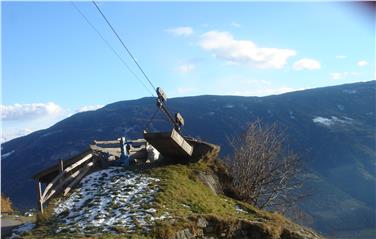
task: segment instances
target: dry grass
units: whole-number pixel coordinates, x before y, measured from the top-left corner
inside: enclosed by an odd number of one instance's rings
[[[2,194],[1,195],[1,213],[10,213],[14,212],[14,210],[12,206],[12,203],[9,198]]]

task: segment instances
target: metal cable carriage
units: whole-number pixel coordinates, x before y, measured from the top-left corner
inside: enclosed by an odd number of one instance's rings
[[[168,132],[150,132],[144,131],[144,139],[148,142],[156,149],[165,157],[177,159],[187,159],[191,157],[193,152],[193,145],[187,142],[181,134],[181,130],[184,125],[184,119],[178,111],[173,118],[165,104],[167,100],[166,94],[164,92],[159,86],[156,90],[157,94],[157,106],[163,113],[171,123],[174,127]]]

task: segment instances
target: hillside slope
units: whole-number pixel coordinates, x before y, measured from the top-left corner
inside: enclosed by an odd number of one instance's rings
[[[307,176],[307,186],[314,188],[313,197],[303,202],[301,206],[314,218],[309,224],[319,230],[329,234],[343,230],[364,230],[375,227],[376,222],[375,215],[376,152],[375,147],[376,130],[375,121],[375,81],[322,88],[264,97],[206,96],[188,97],[171,99],[167,102],[171,111],[180,111],[186,119],[184,134],[201,138],[221,146],[223,156],[231,152],[227,139],[240,133],[249,122],[259,118],[266,122],[276,122],[280,125],[286,127],[290,146],[302,157],[306,168],[311,172]],[[2,145],[2,169],[2,189],[12,200],[17,207],[24,208],[35,206],[35,195],[33,182],[30,177],[40,169],[55,163],[59,158],[66,158],[83,150],[94,139],[112,139],[124,135],[130,138],[140,137],[145,126],[155,109],[154,98],[143,98],[138,100],[116,102],[96,111],[85,112],[76,114],[47,129],[7,142]],[[160,114],[149,128],[156,129],[167,129],[168,125]]]
[[[198,163],[165,165],[149,169],[127,169],[120,167],[111,167],[99,170],[85,177],[78,188],[71,194],[65,198],[60,198],[50,203],[49,208],[50,214],[39,218],[38,225],[23,238],[69,238],[86,237],[113,238],[162,238],[166,239],[219,238],[290,239],[318,239],[322,237],[308,229],[293,223],[276,213],[270,213],[256,209],[249,205],[217,193],[208,186],[201,176],[216,178],[219,163],[212,158],[216,155],[217,148],[213,148],[210,157],[206,157]],[[211,186],[221,187],[219,182],[214,183],[211,179]]]

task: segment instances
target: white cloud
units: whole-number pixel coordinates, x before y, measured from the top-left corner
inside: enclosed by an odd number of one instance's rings
[[[304,70],[302,69],[311,70],[316,70],[321,68],[321,66],[320,62],[314,59],[313,59],[304,58],[297,61],[293,64],[293,68],[296,70]]]
[[[239,23],[235,22],[231,22],[231,26],[235,27],[236,28],[240,28],[241,26]]]
[[[89,105],[87,106],[83,106],[78,109],[77,112],[81,112],[90,111],[96,110],[101,108],[105,106],[103,105]]]
[[[42,103],[22,104],[4,105],[0,105],[1,114],[1,118],[4,120],[17,120],[32,119],[40,117],[49,116],[57,116],[61,115],[63,111],[61,107],[58,105],[52,102],[47,102],[49,103]]]
[[[333,72],[335,73],[330,73],[331,79],[334,80],[341,80],[345,79],[349,77],[356,77],[360,75],[360,73],[358,72]]]
[[[27,129],[16,129],[14,130],[6,131],[6,130],[3,132],[2,133],[0,141],[0,143],[4,143],[5,142],[13,139],[16,138],[24,136],[33,132],[35,130]]]
[[[264,48],[256,46],[256,44],[248,40],[237,40],[228,32],[210,31],[203,34],[199,43],[201,48],[214,54],[217,58],[225,60],[228,62],[236,63],[240,63],[261,68],[268,68],[281,69],[286,64],[289,57],[296,55],[295,51],[290,49],[270,48]]]
[[[185,27],[181,27],[165,29],[165,31],[177,36],[189,36],[193,34],[193,30],[192,28],[188,26],[183,26]]]
[[[178,67],[175,69],[179,72],[184,74],[192,72],[195,68],[195,65],[191,63],[186,63],[188,64],[183,64],[178,66]]]
[[[2,120],[3,120],[1,136],[1,142],[8,141],[15,138],[20,137],[35,131],[47,128],[53,125],[61,120],[70,116],[75,113],[86,111],[99,109],[104,105],[91,105],[83,106],[77,109],[65,109],[58,105],[52,102],[48,103],[38,103],[22,104],[4,105],[0,105],[1,115]]]
[[[344,59],[348,57],[345,55],[337,55],[336,58],[339,59]]]
[[[360,60],[362,61],[358,61],[357,64],[357,65],[362,67],[363,66],[369,65],[368,64],[368,62],[364,60]]]

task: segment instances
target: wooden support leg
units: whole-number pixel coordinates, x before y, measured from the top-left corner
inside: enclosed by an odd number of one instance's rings
[[[64,170],[64,165],[63,160],[59,160],[60,162],[60,168],[59,169],[61,170],[59,170],[61,174]]]
[[[42,214],[43,212],[43,207],[42,194],[41,183],[38,179],[37,184],[37,197],[38,209]]]

